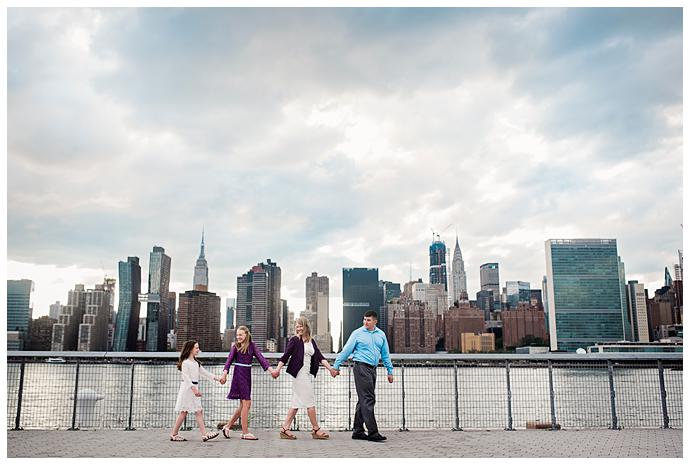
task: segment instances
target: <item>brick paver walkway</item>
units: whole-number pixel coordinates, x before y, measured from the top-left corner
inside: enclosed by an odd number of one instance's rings
[[[331,432],[331,439],[326,441],[313,440],[307,432],[297,431],[298,441],[280,440],[277,430],[253,430],[259,441],[239,440],[239,432],[234,431],[230,441],[221,436],[204,444],[197,429],[183,432],[188,441],[176,443],[169,441],[169,430],[151,429],[133,431],[111,430],[80,431],[42,430],[8,431],[7,442],[8,457],[256,457],[682,457],[682,430],[670,429],[584,430],[550,431],[546,430],[490,431],[383,431],[388,438],[386,444],[352,440],[349,432]]]

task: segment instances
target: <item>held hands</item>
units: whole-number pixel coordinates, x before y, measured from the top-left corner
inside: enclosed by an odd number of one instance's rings
[[[339,370],[332,368],[329,370],[331,375],[334,379],[336,377],[340,374]]]
[[[218,380],[221,385],[224,385],[226,383],[227,379],[228,378],[224,375],[218,379]]]
[[[272,369],[271,372],[271,377],[272,375],[273,379],[277,379],[278,378],[280,374],[280,370],[276,369]]]

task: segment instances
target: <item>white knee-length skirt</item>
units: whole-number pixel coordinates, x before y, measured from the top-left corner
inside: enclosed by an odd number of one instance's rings
[[[203,410],[200,397],[196,397],[192,391],[188,386],[186,387],[184,381],[180,387],[177,398],[175,406],[175,412],[187,411],[188,412],[195,412]]]
[[[291,404],[291,408],[309,408],[315,406],[315,399],[313,385],[313,376],[309,373],[309,369],[307,365],[304,365],[300,370],[297,377],[293,379]]]

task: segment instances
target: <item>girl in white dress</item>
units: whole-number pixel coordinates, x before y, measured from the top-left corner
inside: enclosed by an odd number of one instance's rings
[[[295,336],[289,341],[285,351],[272,375],[274,379],[278,377],[283,366],[287,363],[287,371],[293,378],[291,405],[285,420],[281,428],[280,435],[281,439],[297,439],[288,430],[299,408],[306,408],[312,427],[312,438],[317,439],[328,439],[329,435],[319,427],[316,417],[316,410],[313,386],[313,379],[316,375],[320,364],[325,366],[333,377],[337,375],[328,362],[323,356],[311,336],[311,331],[308,319],[301,317],[295,321]]]
[[[185,441],[187,440],[179,435],[179,430],[186,417],[188,412],[194,412],[196,420],[202,435],[202,440],[205,442],[218,436],[219,432],[207,432],[204,422],[203,411],[200,399],[202,395],[198,388],[198,384],[201,376],[218,382],[220,378],[215,376],[211,373],[203,368],[196,358],[200,350],[198,343],[192,339],[184,344],[177,366],[181,373],[182,379],[175,406],[175,411],[179,413],[170,437],[170,441]]]

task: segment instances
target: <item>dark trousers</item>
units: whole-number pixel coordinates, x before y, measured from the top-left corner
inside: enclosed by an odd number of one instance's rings
[[[353,428],[353,434],[358,433],[364,433],[364,425],[365,423],[369,436],[378,432],[378,427],[374,416],[376,373],[376,368],[363,363],[356,362],[353,369],[356,390],[358,397],[358,401],[356,407]]]

